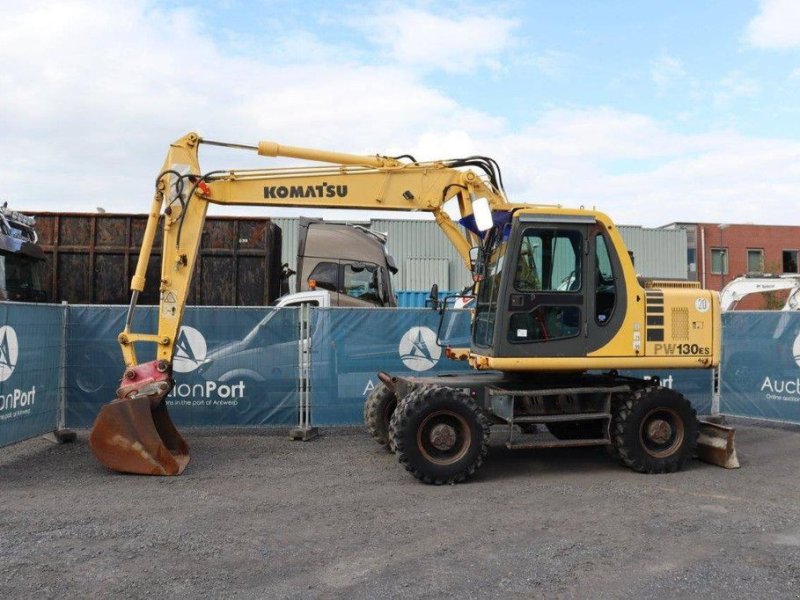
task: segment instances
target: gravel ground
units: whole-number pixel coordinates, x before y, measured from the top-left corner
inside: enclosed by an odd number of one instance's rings
[[[181,478],[159,478],[113,475],[91,457],[83,431],[74,445],[56,446],[38,438],[0,451],[0,598],[54,597],[207,598],[533,598],[673,598],[699,594],[706,598],[800,598],[800,432],[740,425],[736,437],[743,468],[733,472],[696,462],[683,473],[655,476],[638,475],[619,466],[600,449],[583,449],[511,452],[496,447],[471,483],[436,488],[418,483],[361,430],[332,430],[310,443],[291,442],[279,431],[187,431],[194,459]]]

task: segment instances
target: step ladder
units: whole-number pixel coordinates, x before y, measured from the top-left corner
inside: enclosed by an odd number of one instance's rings
[[[610,386],[560,387],[536,389],[510,389],[498,386],[489,386],[488,390],[491,412],[508,424],[508,438],[504,446],[509,449],[527,449],[610,445],[611,441],[610,430],[611,416],[611,401],[614,394],[632,391],[629,385],[614,385]],[[603,404],[599,411],[556,414],[532,414],[516,415],[514,409],[516,397],[527,396],[581,395],[587,394],[605,394]],[[559,439],[519,440],[515,439],[515,425],[524,424],[540,424],[573,422],[578,421],[604,421],[603,438],[557,440]]]

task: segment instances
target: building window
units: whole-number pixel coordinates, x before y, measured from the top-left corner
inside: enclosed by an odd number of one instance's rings
[[[798,273],[798,250],[784,250],[782,253],[782,273]]]
[[[764,273],[764,266],[763,249],[747,249],[747,273]]]
[[[711,248],[711,274],[728,274],[728,257],[726,248]]]

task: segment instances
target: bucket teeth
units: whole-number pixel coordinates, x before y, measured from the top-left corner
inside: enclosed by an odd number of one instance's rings
[[[89,444],[96,458],[108,468],[119,472],[149,475],[180,475],[190,460],[188,446],[175,427],[169,416],[166,405],[163,400],[154,407],[146,396],[129,399],[117,399],[101,408],[89,437]]]

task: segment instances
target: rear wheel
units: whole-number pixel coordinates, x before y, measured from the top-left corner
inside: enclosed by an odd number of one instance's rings
[[[679,471],[691,459],[697,444],[698,426],[695,411],[687,399],[677,392],[666,388],[648,388],[635,391],[632,397],[627,397],[616,405],[612,425],[612,440],[619,460],[626,466],[636,471],[646,473],[663,473]]]
[[[469,395],[455,389],[441,386],[433,386],[413,391],[400,402],[391,419],[390,434],[400,462],[410,473],[423,482],[437,485],[457,483],[469,479],[481,465],[488,451],[490,428],[489,422]]]
[[[369,432],[375,441],[390,450],[389,423],[397,405],[397,398],[395,392],[389,388],[383,383],[379,383],[373,390],[368,397],[364,406],[364,422]]]

